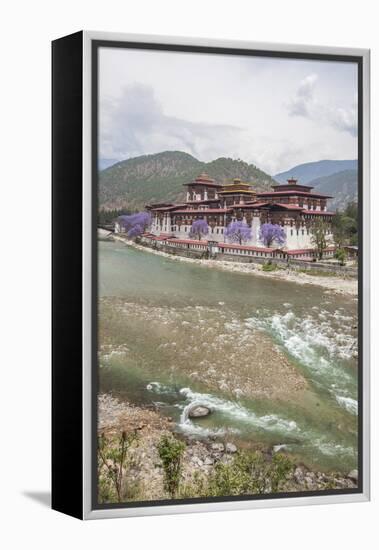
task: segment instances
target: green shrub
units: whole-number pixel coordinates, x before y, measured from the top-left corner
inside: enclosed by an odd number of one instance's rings
[[[293,464],[291,460],[286,456],[280,453],[275,453],[272,459],[270,472],[271,490],[274,494],[280,490],[281,486],[286,480],[288,475],[293,469]]]
[[[271,260],[270,260],[262,265],[262,270],[266,272],[271,272],[277,270],[277,265],[271,262]]]
[[[207,475],[198,471],[194,471],[191,480],[186,482],[179,485],[178,494],[179,498],[194,498],[205,497],[209,496],[209,492]]]
[[[292,462],[285,456],[281,454],[275,454],[271,461],[264,457],[261,452],[247,453],[249,452],[240,452],[233,460],[230,464],[218,463],[209,481],[209,493],[213,496],[236,496],[246,494],[259,494],[271,492],[278,492],[282,484],[293,467]]]
[[[334,256],[338,261],[341,266],[347,265],[346,264],[346,259],[347,255],[345,249],[342,248],[338,248],[335,253]]]
[[[169,493],[172,498],[175,498],[179,487],[181,468],[181,460],[185,445],[183,443],[171,436],[164,435],[160,440],[158,446],[158,451],[160,459],[161,459],[164,471],[164,489]]]

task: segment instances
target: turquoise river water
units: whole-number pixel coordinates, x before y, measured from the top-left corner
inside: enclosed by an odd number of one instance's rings
[[[304,463],[326,470],[347,471],[357,465],[357,299],[329,292],[316,286],[298,284],[245,274],[234,273],[168,258],[135,249],[118,242],[99,242],[99,345],[100,391],[109,391],[120,398],[139,405],[156,407],[161,413],[174,419],[178,431],[197,438],[214,436],[236,441],[245,446],[258,443],[282,447]],[[189,420],[186,412],[193,403],[207,404],[213,412],[207,418]]]

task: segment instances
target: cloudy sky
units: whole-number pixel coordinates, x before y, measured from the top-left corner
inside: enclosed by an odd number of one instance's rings
[[[297,164],[324,159],[357,159],[357,69],[356,64],[267,58],[102,48],[99,54],[99,120],[100,126],[99,139],[100,159],[122,159],[169,150],[183,150],[203,161],[210,161],[222,156],[237,158],[256,165],[271,174],[286,170]]]

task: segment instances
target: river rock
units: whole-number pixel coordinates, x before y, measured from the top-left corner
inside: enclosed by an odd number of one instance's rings
[[[338,478],[334,478],[333,481],[334,485],[338,487],[343,488],[346,486],[346,481],[343,479]]]
[[[220,453],[224,452],[225,448],[223,443],[213,443],[211,446],[212,451],[217,452],[215,453]]]
[[[307,474],[304,479],[308,486],[312,487],[314,484],[314,479],[308,474]]]
[[[235,444],[229,442],[227,443],[226,444],[225,449],[227,453],[233,453],[237,452],[237,448]]]
[[[286,449],[286,445],[284,444],[278,444],[273,446],[272,453],[275,454],[282,451],[282,450]]]
[[[302,484],[304,481],[304,472],[300,467],[296,467],[294,474],[294,478],[295,480],[298,484]]]
[[[192,457],[191,460],[192,463],[198,466],[202,466],[203,465],[203,461],[197,456],[196,455]]]
[[[356,469],[350,471],[347,477],[355,482],[359,481],[358,480],[358,470]]]
[[[189,411],[188,416],[191,417],[203,417],[209,415],[211,411],[208,407],[201,405],[194,405]]]

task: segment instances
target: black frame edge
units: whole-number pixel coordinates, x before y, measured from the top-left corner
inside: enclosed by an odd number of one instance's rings
[[[83,31],[52,41],[52,509],[83,520],[83,437],[82,422],[83,418],[82,379],[82,186],[83,58]]]

